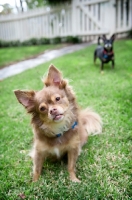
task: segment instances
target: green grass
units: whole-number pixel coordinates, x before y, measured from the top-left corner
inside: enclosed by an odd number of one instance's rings
[[[47,63],[13,77],[11,77],[1,82],[0,87],[0,128],[1,132],[0,149],[0,200],[16,200],[22,199],[32,200],[36,199],[41,200],[126,200],[132,199],[132,181],[131,177],[132,157],[132,91],[132,40],[115,41],[116,66],[114,70],[111,69],[110,64],[105,65],[104,70],[104,74],[102,75],[99,68],[100,62],[98,61],[96,67],[93,63],[93,53],[95,45],[86,48],[80,51],[53,60],[52,63],[63,71],[64,76],[69,78],[76,93],[79,104],[83,107],[89,106],[94,108],[102,116],[103,122],[103,134],[92,137],[90,137],[81,154],[77,162],[77,175],[82,181],[80,184],[71,182],[68,177],[68,173],[65,164],[60,162],[54,164],[48,161],[44,162],[44,169],[40,180],[36,183],[31,182],[32,163],[30,159],[27,155],[32,145],[32,131],[30,127],[30,118],[24,109],[17,101],[13,93],[14,89],[33,89],[37,90],[41,89],[43,85],[40,79],[47,70],[50,63]]]
[[[16,62],[30,58],[44,52],[45,51],[50,50],[55,48],[59,48],[63,46],[62,44],[57,44],[59,45],[45,45],[31,46],[15,47],[5,48],[1,48],[0,51],[0,68],[2,68],[2,67],[13,63]]]

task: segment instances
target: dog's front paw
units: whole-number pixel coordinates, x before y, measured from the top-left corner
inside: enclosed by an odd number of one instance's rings
[[[74,172],[73,172],[71,173],[70,174],[70,179],[73,183],[74,182],[80,183],[81,182],[76,176]]]
[[[81,181],[76,177],[72,178],[74,179],[71,178],[71,181],[77,183],[81,183]]]
[[[40,176],[40,174],[38,173],[34,173],[33,176],[33,182],[37,182]]]

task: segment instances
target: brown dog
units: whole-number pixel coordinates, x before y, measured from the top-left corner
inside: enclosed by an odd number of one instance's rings
[[[51,65],[47,76],[45,82],[45,86],[42,90],[38,91],[24,91],[18,90],[14,91],[17,98],[20,103],[26,108],[27,112],[31,114],[32,118],[31,121],[33,129],[34,135],[34,145],[31,154],[33,161],[33,181],[37,181],[39,179],[44,161],[47,157],[54,156],[61,158],[65,153],[68,157],[68,169],[71,181],[79,182],[79,180],[76,176],[75,171],[75,167],[76,161],[81,151],[81,147],[86,143],[88,135],[91,133],[101,133],[102,129],[102,124],[100,116],[96,113],[89,109],[80,110],[77,104],[75,95],[72,89],[69,85],[67,80],[63,79],[61,72]]]

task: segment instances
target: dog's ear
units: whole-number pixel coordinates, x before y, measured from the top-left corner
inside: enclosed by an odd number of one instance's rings
[[[106,35],[102,35],[102,38],[104,42],[107,40]]]
[[[17,98],[17,99],[19,102],[20,103],[28,110],[29,113],[33,108],[34,106],[34,100],[35,92],[33,91],[27,91],[15,90],[14,92]]]
[[[113,34],[110,39],[112,43],[115,39],[116,35],[114,34]]]
[[[62,74],[58,69],[53,66],[55,65],[50,65],[49,69],[48,74],[45,81],[44,82],[47,87],[50,86],[56,86],[60,88],[61,89],[65,87],[66,85],[66,81],[63,79]]]

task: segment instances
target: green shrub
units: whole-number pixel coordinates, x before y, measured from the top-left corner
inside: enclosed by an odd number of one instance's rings
[[[0,40],[0,48],[5,47],[9,47],[9,42]]]
[[[38,45],[39,44],[39,40],[36,38],[32,38],[28,40],[29,42],[30,43],[32,44],[30,45]]]
[[[52,44],[57,44],[61,43],[61,37],[56,37],[50,40],[51,45]]]
[[[50,40],[47,38],[41,38],[39,39],[33,38],[30,39],[22,42],[22,45],[25,46],[38,45],[50,44]]]
[[[132,38],[132,28],[128,33],[128,38]]]
[[[13,41],[6,41],[2,40],[4,41],[0,40],[0,48],[7,47],[14,47],[21,46],[21,42],[19,40]]]
[[[31,39],[23,41],[22,44],[24,46],[38,45],[39,45],[39,40],[36,38],[31,38]]]
[[[67,43],[71,43],[75,44],[76,43],[80,43],[82,41],[76,36],[68,36],[66,37],[66,41]]]
[[[21,42],[18,40],[14,41],[12,41],[10,42],[10,46],[15,47],[21,46]]]
[[[26,40],[22,42],[21,41],[22,46],[31,46],[32,44],[30,40]]]
[[[40,38],[39,41],[40,44],[42,45],[46,44],[50,44],[50,39],[46,38]]]
[[[53,39],[45,38],[36,39],[38,38],[32,38],[28,40],[26,40],[22,42],[18,41],[20,40],[12,41],[4,41],[0,40],[0,48],[6,47],[10,47],[25,46],[39,45],[52,44],[58,44],[66,42],[64,43],[69,43],[76,44],[74,43],[79,43],[82,41],[76,36],[70,36],[62,38],[58,36],[59,37],[51,38]]]

